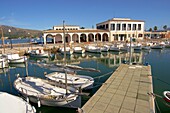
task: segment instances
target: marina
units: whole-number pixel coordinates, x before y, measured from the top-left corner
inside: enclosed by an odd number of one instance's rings
[[[81,106],[84,111],[88,112],[92,112],[96,110],[96,109],[87,108],[88,104],[93,98],[96,95],[102,90],[100,89],[106,90],[109,86],[109,79],[117,81],[114,77],[123,79],[130,78],[127,76],[132,76],[131,74],[135,72],[138,76],[141,75],[142,79],[147,78],[145,75],[152,75],[153,85],[154,94],[159,95],[159,97],[156,96],[155,100],[161,112],[166,112],[169,108],[166,102],[163,98],[163,92],[168,89],[169,86],[167,81],[167,77],[168,73],[162,74],[162,71],[157,69],[163,66],[165,71],[169,65],[169,61],[164,61],[164,59],[168,59],[170,54],[169,53],[170,51],[168,47],[163,49],[152,49],[148,51],[144,50],[137,52],[132,52],[132,62],[139,64],[143,64],[147,62],[152,67],[144,66],[144,67],[133,65],[129,69],[128,65],[121,63],[128,62],[129,58],[129,52],[116,52],[110,51],[105,53],[98,54],[85,52],[85,54],[77,54],[67,55],[66,60],[67,64],[72,64],[86,68],[93,68],[101,72],[90,72],[78,71],[77,74],[90,76],[90,77],[94,78],[94,88],[86,93],[89,95],[82,95],[82,99]],[[28,75],[31,76],[45,79],[44,72],[49,73],[56,72],[45,67],[41,67],[36,64],[42,62],[47,64],[62,63],[63,61],[63,54],[59,53],[55,55],[54,54],[54,58],[34,58],[28,57],[27,65],[23,64],[24,65],[11,65],[9,68],[1,69],[1,73],[0,80],[1,85],[0,90],[7,92],[11,94],[18,95],[18,92],[14,89],[13,83],[17,78],[18,73],[22,78]],[[137,100],[132,100],[133,110],[125,103],[123,103],[125,101],[129,99],[129,98],[124,97],[124,101],[121,97],[122,104],[121,102],[122,107],[118,102],[114,102],[120,100],[113,100],[113,104],[113,105],[117,103],[114,108],[120,107],[119,112],[123,110],[127,110],[133,111],[138,110],[137,105]],[[111,82],[114,84],[120,84],[123,86],[114,85],[113,87],[118,89],[114,91],[116,92],[112,92],[113,90],[108,89],[108,92],[111,91],[109,95],[113,95],[120,94],[119,96],[126,95],[125,91],[127,83],[117,83]],[[65,109],[60,108],[43,106],[43,104],[39,109],[38,104],[30,103],[36,107],[37,112],[42,112],[48,110],[51,112],[56,112],[57,110],[64,113]],[[147,100],[150,96],[146,94],[151,91],[152,93],[151,89],[146,90],[144,87],[145,92],[139,91],[139,98],[145,99],[147,98],[143,98],[144,95],[148,97]],[[119,78],[120,75],[114,75],[119,72],[116,71],[123,69],[124,66],[124,70],[130,70],[128,71],[124,71],[120,73],[123,76]],[[146,72],[145,74],[137,74],[136,70],[137,71],[142,70]],[[77,110],[68,108],[66,109],[70,109],[70,113],[73,113]],[[101,100],[96,100],[98,103],[101,102],[103,97],[101,97]],[[144,106],[147,110],[151,109],[146,106]],[[134,81],[133,80],[129,80],[129,84]],[[133,89],[136,91],[135,88],[130,88],[133,93]],[[151,83],[146,87],[150,87],[152,82],[149,81]],[[140,84],[148,83],[147,79],[145,82]],[[136,87],[135,85],[128,85],[132,87]],[[159,111],[157,106],[154,107]],[[122,73],[124,72],[128,72],[128,74]],[[157,79],[155,78],[159,78],[162,80]],[[137,88],[142,87],[141,85]],[[118,88],[123,88],[121,89]],[[142,101],[144,100],[139,100]],[[99,105],[101,104],[96,104]],[[95,108],[97,107],[92,107]],[[101,89],[100,88],[101,85]]]

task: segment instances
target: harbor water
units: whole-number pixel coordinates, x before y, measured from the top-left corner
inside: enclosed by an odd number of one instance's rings
[[[99,54],[92,53],[78,54],[74,54],[70,56],[67,56],[67,63],[76,65],[87,68],[94,68],[98,70],[100,70],[100,72],[93,72],[79,71],[76,73],[83,75],[91,76],[95,79],[94,88],[91,90],[85,92],[87,95],[82,96],[82,106],[96,91],[107,79],[117,68],[121,63],[125,63],[129,61],[129,53],[123,52],[109,52],[105,53]],[[138,63],[141,64],[146,64],[146,63],[151,65],[152,71],[154,91],[155,95],[156,94],[160,96],[156,96],[156,101],[157,111],[163,113],[169,113],[170,111],[170,105],[164,101],[166,100],[160,97],[163,97],[163,91],[168,90],[170,90],[170,78],[168,68],[169,70],[170,64],[170,49],[166,48],[159,50],[153,49],[149,51],[145,51],[137,52],[132,53],[132,62]],[[21,76],[33,76],[43,78],[45,79],[44,74],[45,73],[50,73],[55,71],[47,68],[43,68],[38,66],[37,63],[43,62],[44,63],[62,63],[63,61],[63,55],[59,53],[58,53],[49,58],[40,58],[42,59],[29,58],[28,62],[25,64],[16,64],[12,65],[11,64],[9,68],[1,69],[0,72],[0,91],[4,91],[15,95],[19,95],[18,92],[14,89],[13,84],[14,80],[17,78],[18,74]],[[76,109],[53,107],[42,106],[38,109],[37,104],[30,103],[36,108],[37,112],[38,113],[54,113],[58,112],[63,113],[67,112],[68,113],[75,113]]]

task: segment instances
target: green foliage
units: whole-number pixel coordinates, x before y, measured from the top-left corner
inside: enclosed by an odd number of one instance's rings
[[[158,27],[156,26],[154,26],[154,31],[157,31],[158,29]]]
[[[167,29],[167,25],[164,25],[163,28],[165,31]]]

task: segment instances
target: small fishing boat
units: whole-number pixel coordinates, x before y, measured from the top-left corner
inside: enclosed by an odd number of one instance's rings
[[[48,57],[48,53],[44,52],[44,50],[42,49],[38,49],[34,50],[28,52],[30,56],[30,57],[43,58],[47,58]]]
[[[19,54],[4,54],[3,56],[7,57],[9,63],[23,63],[27,61],[27,57],[25,56],[19,56]]]
[[[73,74],[67,74],[67,84],[71,86],[73,86],[77,88],[86,89],[84,90],[91,89],[93,87],[94,79],[92,77],[88,76],[79,75]],[[44,76],[51,80],[56,82],[60,82],[65,84],[66,80],[65,82],[65,73],[56,72],[50,73]]]
[[[168,102],[170,102],[170,91],[165,91],[163,92],[164,98],[164,100]]]
[[[1,109],[0,108],[0,113],[36,113],[36,109],[27,102],[21,98],[17,96],[15,96],[5,92],[0,92],[0,101],[1,99],[0,103]]]
[[[64,84],[60,83],[58,83],[46,80],[40,78],[32,77],[26,77],[20,78],[22,77],[18,77],[14,82],[14,88],[21,94],[26,98],[32,102],[35,103],[37,103],[40,108],[41,103],[42,105],[51,106],[69,107],[74,107],[76,108],[81,106],[80,102],[78,99],[78,94],[77,96],[78,91],[76,88],[69,86],[66,87]]]

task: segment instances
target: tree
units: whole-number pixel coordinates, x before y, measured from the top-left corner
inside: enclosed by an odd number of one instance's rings
[[[157,31],[158,29],[158,27],[156,26],[154,26],[154,31]]]
[[[163,28],[165,31],[167,29],[167,25],[164,25]]]
[[[81,27],[80,29],[85,29],[85,27]]]
[[[149,31],[152,31],[152,28],[149,28]]]

